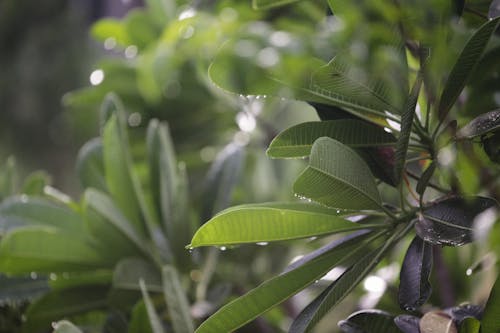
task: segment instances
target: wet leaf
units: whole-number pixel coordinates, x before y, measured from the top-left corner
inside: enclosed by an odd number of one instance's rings
[[[398,297],[399,304],[403,310],[414,311],[426,302],[430,296],[432,289],[429,280],[432,268],[432,246],[428,243],[422,240],[420,237],[416,236],[411,243],[404,258],[400,274],[400,281]]]
[[[496,130],[500,127],[500,109],[499,109],[481,115],[475,118],[466,125],[459,130],[456,134],[456,139],[469,139],[489,133]]]
[[[400,331],[394,322],[394,316],[379,310],[364,310],[352,314],[345,320],[340,321],[338,324],[342,331],[348,333],[400,333]]]
[[[470,243],[473,239],[473,224],[475,216],[487,209],[498,205],[494,199],[479,196],[470,198],[456,197],[447,198],[433,203],[429,206],[423,209],[415,226],[417,234],[427,242],[438,245],[458,246]]]
[[[456,323],[459,324],[467,318],[471,318],[480,319],[482,315],[482,308],[479,306],[471,304],[464,304],[450,309],[447,311]]]
[[[418,317],[410,315],[400,315],[393,319],[397,327],[404,333],[420,333],[419,325],[420,319]]]

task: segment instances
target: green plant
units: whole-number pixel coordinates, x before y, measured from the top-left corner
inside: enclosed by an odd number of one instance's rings
[[[462,15],[465,2],[451,2],[430,0],[423,4],[372,3],[361,0],[351,4],[339,1],[327,1],[336,18],[343,20],[350,30],[332,34],[339,38],[349,36],[368,50],[365,64],[358,53],[337,49],[334,58],[323,61],[305,53],[291,53],[274,48],[278,55],[272,64],[249,60],[231,52],[238,41],[226,44],[210,66],[209,75],[214,82],[226,90],[240,94],[291,97],[311,102],[322,121],[299,124],[280,133],[269,146],[268,155],[273,158],[308,158],[308,165],[295,182],[293,190],[302,200],[298,202],[252,204],[233,207],[219,213],[198,229],[189,247],[212,246],[224,247],[247,243],[271,242],[313,237],[321,237],[352,231],[349,235],[333,240],[289,266],[286,270],[224,306],[201,325],[196,332],[227,332],[235,330],[312,284],[335,267],[343,268],[343,273],[306,306],[291,325],[290,332],[309,332],[328,311],[340,303],[402,241],[413,239],[402,262],[398,301],[403,310],[418,315],[431,294],[430,277],[433,262],[437,263],[436,271],[448,269],[432,255],[442,257],[443,246],[455,247],[468,244],[490,230],[474,224],[478,217],[497,208],[498,182],[498,123],[500,111],[475,107],[474,101],[490,98],[492,90],[478,91],[479,75],[498,51],[498,39],[494,34],[500,22],[498,17],[479,23],[467,16],[460,27],[473,30],[466,41],[454,23],[456,10]],[[399,331],[390,315],[371,313],[372,320],[384,322],[379,326],[370,327],[370,332]],[[450,40],[462,46],[453,63],[449,63],[450,50],[444,48]],[[482,332],[492,332],[500,328],[496,323],[484,318]],[[365,328],[348,325],[358,317],[349,318],[341,328],[348,333]],[[490,314],[498,301],[495,290],[485,311]],[[255,7],[281,5],[278,1],[254,2]],[[470,332],[475,332],[478,328],[471,318],[463,325],[471,325]],[[472,97],[461,95],[467,84]],[[440,279],[438,289],[450,282]],[[246,76],[241,76],[241,66],[245,66]],[[496,218],[486,217],[487,224]],[[466,5],[465,10],[476,12]]]

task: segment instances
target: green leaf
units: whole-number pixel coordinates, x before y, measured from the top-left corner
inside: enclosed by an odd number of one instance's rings
[[[62,320],[57,322],[52,325],[54,329],[53,333],[83,333],[79,328],[70,322],[66,320]]]
[[[146,307],[144,301],[140,300],[142,301],[137,302],[132,311],[131,318],[129,322],[128,329],[128,333],[153,333],[149,319]]]
[[[77,235],[68,233],[52,227],[45,227],[37,226],[17,229],[7,234],[2,240],[0,244],[0,270],[5,273],[16,274],[35,272],[41,272],[45,273],[90,270],[102,267],[107,267],[109,263],[96,248],[92,242],[83,235]]]
[[[184,289],[181,284],[180,278],[177,270],[173,266],[165,265],[162,270],[163,290],[169,313],[175,333],[190,333],[194,332],[194,324],[191,317],[189,305]]]
[[[485,113],[475,118],[462,128],[456,133],[456,139],[471,139],[475,137],[484,135],[491,132],[495,131],[500,128],[500,109]]]
[[[39,196],[44,195],[44,188],[51,183],[51,177],[47,172],[43,171],[37,171],[32,173],[25,179],[23,183],[21,192],[26,195]]]
[[[275,158],[300,158],[309,156],[314,141],[321,137],[329,137],[351,147],[368,147],[394,144],[396,140],[392,134],[388,133],[381,127],[362,121],[351,119],[301,123],[282,132],[276,137],[272,141],[267,151],[268,156]]]
[[[147,7],[150,15],[154,21],[158,26],[162,27],[166,26],[174,20],[177,13],[177,6],[175,0],[146,0]]]
[[[76,171],[80,180],[81,185],[85,188],[93,187],[101,191],[106,192],[107,190],[103,158],[103,152],[102,141],[98,138],[94,138],[83,145],[78,154],[76,164]]]
[[[104,308],[106,305],[106,300],[107,286],[89,286],[53,291],[34,302],[28,308],[26,314],[26,320],[23,325],[22,332],[27,333],[46,331],[50,328],[52,322],[73,315],[80,314],[85,312]]]
[[[334,267],[340,265],[350,260],[354,252],[364,249],[375,236],[369,239],[367,234],[356,237],[347,237],[338,241],[327,251],[300,266],[285,272],[273,278],[266,281],[246,294],[232,301],[221,308],[204,322],[201,325],[196,331],[196,333],[208,333],[231,332],[242,326],[295,294],[323,276]]]
[[[300,195],[331,207],[343,209],[378,209],[382,206],[380,195],[376,186],[375,180],[369,168],[359,155],[350,148],[335,140],[325,137],[318,139],[313,145],[309,165],[302,173],[294,184],[294,192]]]
[[[157,268],[150,263],[140,258],[127,258],[122,260],[117,264],[113,273],[113,287],[118,289],[133,290],[139,291],[140,289],[139,282],[141,279],[145,281],[146,286],[150,292],[163,292],[161,276]]]
[[[130,39],[125,29],[124,24],[120,21],[116,19],[109,18],[105,18],[100,20],[92,26],[91,31],[91,35],[96,39],[103,42],[109,38],[113,38],[119,46],[126,47],[130,44]]]
[[[401,122],[401,129],[396,146],[395,157],[395,168],[394,168],[396,184],[401,182],[406,161],[406,157],[411,134],[414,116],[422,82],[422,75],[419,73],[404,106]]]
[[[468,79],[473,72],[483,53],[492,35],[495,31],[500,21],[500,16],[483,24],[470,38],[461,52],[451,71],[446,83],[439,102],[438,113],[440,119],[444,119],[460,94],[466,84]]]
[[[32,300],[33,298],[49,291],[49,287],[46,278],[37,276],[21,277],[7,277],[3,275],[0,275],[0,303],[3,303],[13,301],[21,301]]]
[[[424,193],[430,180],[434,173],[437,166],[437,165],[436,161],[432,161],[430,165],[427,168],[422,174],[416,186],[416,192],[422,197]]]
[[[5,164],[0,171],[0,199],[2,200],[7,197],[15,194],[17,190],[18,183],[18,177],[16,165],[16,160],[12,156],[7,159]]]
[[[487,303],[486,303],[481,323],[481,333],[496,333],[500,332],[500,318],[498,314],[500,313],[500,279],[498,276],[491,290]]]
[[[165,333],[163,325],[157,313],[154,305],[148,293],[147,288],[144,281],[141,279],[139,282],[140,288],[142,293],[143,299],[147,312],[152,330],[153,333]]]
[[[46,199],[26,196],[26,195],[7,198],[0,206],[0,227],[3,232],[13,229],[26,226],[50,226],[70,233],[79,234],[85,231],[82,219],[76,212],[65,206],[56,204]]]
[[[138,233],[131,223],[116,206],[110,197],[105,194],[93,189],[88,189],[84,195],[84,205],[87,218],[86,222],[88,227],[92,234],[104,244],[109,244],[109,242],[116,242],[117,249],[121,249],[117,252],[119,257],[126,257],[138,252],[137,249],[144,255],[149,256],[150,252],[146,244],[146,240]]]
[[[463,320],[460,325],[459,329],[459,333],[479,333],[480,331],[481,322],[475,318],[469,317]]]
[[[386,312],[378,310],[362,310],[352,314],[345,320],[340,321],[338,324],[342,331],[348,333],[364,332],[377,333],[399,333],[401,332],[395,324],[394,321],[394,316]]]
[[[365,225],[352,222],[339,217],[336,210],[305,203],[269,203],[265,204],[243,205],[230,208],[218,214],[202,226],[195,234],[189,247],[195,247],[213,245],[226,245],[288,240],[350,231],[375,227],[387,227],[383,224],[377,224]]]
[[[350,267],[335,281],[307,306],[302,311],[295,319],[290,328],[289,333],[307,332],[329,311],[343,300],[375,267],[379,262],[391,244],[388,240],[386,244],[375,250],[369,252],[363,251],[364,256],[357,260],[355,264]]]
[[[301,0],[252,0],[252,7],[255,9],[269,9],[275,7],[281,6],[296,2]]]

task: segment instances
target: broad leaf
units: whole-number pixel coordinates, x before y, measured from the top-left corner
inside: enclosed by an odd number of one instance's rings
[[[489,112],[483,114],[475,118],[462,128],[456,133],[456,139],[470,139],[479,136],[481,136],[494,131],[500,128],[500,109]]]
[[[76,170],[80,180],[80,182],[84,188],[92,187],[105,192],[107,191],[104,167],[102,141],[98,138],[94,138],[83,145],[78,154],[76,164]]]
[[[429,206],[423,209],[415,226],[417,233],[421,238],[430,243],[439,245],[458,246],[466,244],[473,240],[473,224],[475,216],[487,209],[498,205],[494,199],[482,197],[473,197],[469,198],[453,197],[438,201],[433,203]]]
[[[351,266],[335,281],[308,305],[307,305],[295,319],[290,328],[289,333],[298,333],[307,332],[319,322],[324,315],[343,300],[370,272],[379,263],[389,246],[391,246],[391,241],[387,241],[384,245],[375,250],[368,252],[364,251],[358,254],[359,259]]]
[[[453,67],[446,83],[439,102],[438,112],[440,119],[444,119],[455,102],[480,59],[492,35],[498,26],[500,20],[500,16],[483,24],[471,37],[466,44]]]
[[[395,318],[394,317],[394,322],[399,329],[404,333],[420,333],[419,324],[420,318],[410,315],[400,315]]]
[[[233,244],[278,241],[330,234],[374,227],[387,227],[383,224],[377,224],[367,225],[355,223],[341,218],[335,210],[304,203],[277,204],[269,203],[270,204],[244,205],[233,207],[218,214],[202,226],[194,235],[190,247],[195,247],[211,245],[229,245]]]
[[[281,6],[296,2],[301,0],[252,0],[252,7],[255,9],[269,9],[275,7]]]
[[[183,287],[182,287],[179,274],[175,267],[167,265],[163,267],[162,272],[163,290],[170,317],[172,321],[172,325],[176,333],[190,333],[194,332],[194,324],[190,312],[189,304]]]
[[[0,244],[0,271],[13,274],[28,274],[31,272],[42,272],[46,273],[90,270],[102,267],[107,267],[110,263],[102,255],[91,241],[83,235],[79,235],[69,234],[58,229],[50,227],[28,227],[15,230],[7,234],[2,240]]]
[[[396,146],[395,157],[395,168],[394,168],[396,184],[400,183],[405,166],[407,153],[411,134],[415,112],[421,85],[422,83],[422,75],[419,73],[404,106],[401,121],[401,129]]]
[[[165,333],[165,330],[161,321],[157,313],[154,305],[149,295],[144,281],[140,280],[139,284],[142,293],[143,299],[147,312],[152,330],[153,333]]]
[[[62,320],[52,324],[54,331],[51,333],[83,333],[79,328],[70,322],[66,320]]]
[[[348,333],[400,333],[400,331],[394,322],[394,316],[379,310],[363,310],[352,314],[345,320],[340,321],[338,324],[342,331]]]
[[[382,206],[379,192],[376,186],[375,180],[369,168],[359,155],[350,148],[335,140],[324,137],[319,139],[313,144],[309,165],[302,173],[294,184],[294,192],[301,196],[308,198],[331,207],[343,209],[378,209]]]
[[[120,261],[116,266],[113,273],[113,280],[112,282],[113,288],[120,289],[140,291],[139,281],[144,279],[148,291],[157,292],[162,292],[162,287],[161,276],[159,273],[157,268],[150,263],[140,258],[127,258]]]
[[[404,258],[400,274],[400,281],[398,297],[400,307],[405,310],[410,311],[414,311],[426,302],[430,296],[432,289],[429,280],[432,268],[433,257],[432,252],[432,246],[428,243],[422,240],[420,237],[416,236],[411,243]]]
[[[21,196],[11,197],[3,201],[0,207],[0,231],[3,233],[12,229],[27,226],[49,226],[72,233],[80,234],[84,231],[84,227],[82,219],[76,212],[65,206],[56,204],[53,202],[45,199],[30,197],[23,195]]]
[[[481,333],[485,333],[494,332],[496,333],[500,331],[500,316],[498,315],[500,312],[500,278],[497,277],[496,281],[491,290],[487,303],[486,303],[481,323]]]
[[[286,130],[279,134],[271,143],[267,151],[268,156],[275,158],[300,158],[309,156],[314,141],[321,137],[329,137],[351,147],[368,147],[394,144],[396,140],[392,134],[388,133],[381,127],[362,121],[351,119],[340,120],[302,123]]]
[[[353,252],[362,251],[369,241],[366,234],[358,237],[339,240],[331,250],[292,270],[283,273],[271,279],[266,281],[246,294],[227,304],[206,320],[196,331],[198,333],[210,333],[229,332],[233,331],[292,296],[312,283],[316,280],[320,278],[337,265],[341,265],[352,257]]]
[[[106,297],[107,287],[94,285],[69,289],[53,291],[34,302],[28,308],[26,314],[26,322],[23,324],[22,333],[30,333],[49,330],[52,322],[73,315],[84,313],[88,311],[105,308],[106,304]]]

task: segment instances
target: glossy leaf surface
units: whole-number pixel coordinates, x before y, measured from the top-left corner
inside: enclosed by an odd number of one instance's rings
[[[394,322],[394,316],[386,312],[378,310],[363,310],[352,314],[345,320],[340,321],[338,324],[342,331],[346,333],[400,333],[400,331]]]
[[[218,214],[206,223],[195,233],[190,246],[194,247],[212,245],[225,245],[288,240],[349,231],[360,229],[368,229],[370,225],[357,224],[339,217],[337,211],[313,204],[301,203],[270,203],[268,204],[245,205],[233,207]],[[385,227],[382,223],[375,227]]]
[[[394,144],[396,140],[392,134],[388,133],[381,127],[362,121],[351,119],[315,122],[307,122],[296,125],[280,133],[271,143],[267,151],[268,156],[275,158],[301,158],[309,156],[314,141],[321,137],[329,137],[351,147],[367,147]]]
[[[429,279],[431,273],[433,260],[432,249],[432,245],[422,240],[420,237],[416,236],[411,243],[404,258],[400,274],[400,280],[398,296],[398,300],[401,308],[408,311],[414,311],[424,304],[430,296],[432,290]]]
[[[294,191],[299,195],[331,207],[343,209],[378,209],[381,205],[380,195],[376,186],[375,180],[369,168],[359,155],[350,148],[335,140],[324,137],[317,140],[312,147],[309,165],[302,173],[294,184]]]
[[[54,329],[53,333],[83,333],[79,328],[70,322],[66,320],[62,320],[52,325]]]
[[[481,115],[475,118],[457,132],[456,137],[459,139],[469,139],[489,133],[494,131],[500,128],[500,110],[495,110]]]
[[[498,205],[494,199],[482,197],[473,197],[469,198],[453,197],[432,203],[429,207],[424,208],[415,226],[418,235],[427,242],[438,245],[458,246],[470,243],[473,239],[473,225],[475,216],[487,209]]]
[[[420,333],[419,324],[419,322],[420,318],[410,315],[400,315],[394,318],[394,322],[399,329],[404,333]]]

